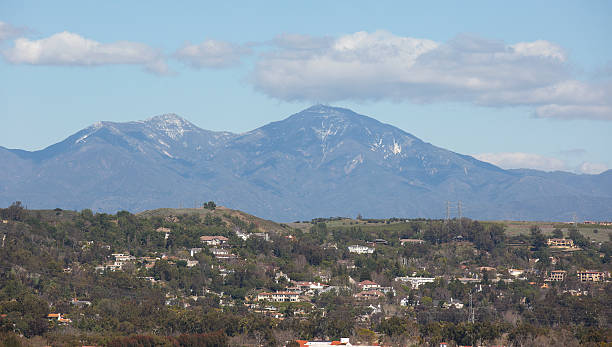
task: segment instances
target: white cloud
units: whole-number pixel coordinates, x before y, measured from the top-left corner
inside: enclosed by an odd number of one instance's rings
[[[284,100],[331,102],[341,100],[386,100],[421,102],[456,101],[494,107],[513,106],[532,106],[536,117],[567,119],[580,118],[612,120],[612,89],[609,85],[573,80],[565,51],[556,44],[542,40],[509,44],[498,41],[463,35],[444,43],[425,39],[399,36],[383,31],[372,32],[359,32],[335,38],[320,38],[298,35],[286,35],[273,40],[274,48],[261,55],[256,63],[252,78],[255,88],[270,96]]]
[[[583,162],[580,166],[579,169],[580,172],[588,174],[598,174],[603,172],[609,169],[607,165],[600,163]]]
[[[602,163],[583,162],[577,166],[570,161],[541,155],[532,153],[514,152],[503,152],[499,153],[483,153],[473,155],[476,159],[490,163],[505,169],[533,169],[545,171],[569,171],[580,174],[598,174],[607,170],[608,166]],[[563,151],[560,154],[567,156],[583,156],[586,152],[580,148],[575,150]]]
[[[503,152],[501,153],[484,153],[473,155],[476,159],[490,163],[505,169],[517,169],[521,168],[534,169],[545,171],[549,171],[566,170],[567,168],[566,163],[559,159],[531,153],[513,152]]]
[[[148,71],[160,74],[165,74],[169,72],[164,56],[158,51],[142,43],[123,41],[111,43],[102,43],[85,38],[79,35],[65,31],[40,40],[32,40],[25,38],[16,39],[13,47],[3,52],[5,59],[9,62],[15,64],[47,65],[92,66],[120,64],[143,65]]]
[[[544,40],[538,40],[533,42],[523,42],[512,45],[509,46],[517,53],[524,56],[533,56],[540,57],[553,58],[563,62],[566,61],[566,55],[563,49],[559,46]]]
[[[226,68],[238,65],[243,56],[250,54],[251,50],[247,47],[216,40],[206,40],[199,44],[193,44],[187,43],[174,54],[177,59],[195,68]]]
[[[11,25],[7,23],[0,21],[0,42],[11,39],[20,35],[24,32],[27,30],[23,28],[18,28]]]

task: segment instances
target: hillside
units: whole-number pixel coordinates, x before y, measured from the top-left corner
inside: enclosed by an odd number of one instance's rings
[[[113,214],[59,210],[27,210],[17,204],[0,210],[0,346],[71,346],[75,345],[118,346],[180,346],[227,347],[286,346],[293,341],[350,338],[351,343],[387,346],[439,345],[442,340],[465,346],[478,340],[478,345],[553,345],[578,346],[610,343],[612,229],[601,226],[557,224],[553,223],[483,222],[472,220],[432,220],[319,218],[313,221],[281,225],[238,211],[220,207],[213,209],[161,209],[135,214],[124,211]],[[553,236],[573,245],[568,247],[551,246],[547,240]]]

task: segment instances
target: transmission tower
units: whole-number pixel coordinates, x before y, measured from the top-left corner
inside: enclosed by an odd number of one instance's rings
[[[450,201],[447,201],[446,204],[446,214],[445,221],[449,221],[450,219]]]
[[[461,220],[462,218],[462,202],[460,201],[458,201],[458,219]]]

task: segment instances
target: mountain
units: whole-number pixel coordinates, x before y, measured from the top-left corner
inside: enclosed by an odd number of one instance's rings
[[[480,219],[569,220],[574,214],[583,219],[609,219],[612,214],[612,171],[596,175],[578,175],[562,172],[544,172],[532,170],[505,170],[479,160],[434,146],[400,129],[346,109],[317,105],[284,119],[243,134],[206,131],[173,114],[158,116],[143,121],[123,123],[99,122],[43,150],[31,152],[0,147],[0,158],[6,169],[0,172],[0,204],[7,205],[18,199],[32,208],[90,208],[95,211],[115,211],[121,209],[134,211],[180,205],[188,207],[210,200],[266,218],[284,221],[334,215],[378,217],[398,216],[439,218],[445,215],[447,201],[463,201],[463,215]]]

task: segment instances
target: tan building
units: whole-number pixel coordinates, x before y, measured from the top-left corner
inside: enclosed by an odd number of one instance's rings
[[[549,281],[565,281],[566,271],[562,270],[551,270],[548,277],[546,280]]]
[[[552,238],[547,240],[547,244],[549,247],[558,248],[573,248],[574,244],[572,239],[568,239],[562,238],[560,239]]]
[[[602,282],[606,280],[607,274],[606,272],[602,272],[590,270],[586,270],[584,271],[579,271],[578,270],[577,275],[581,282]]]

